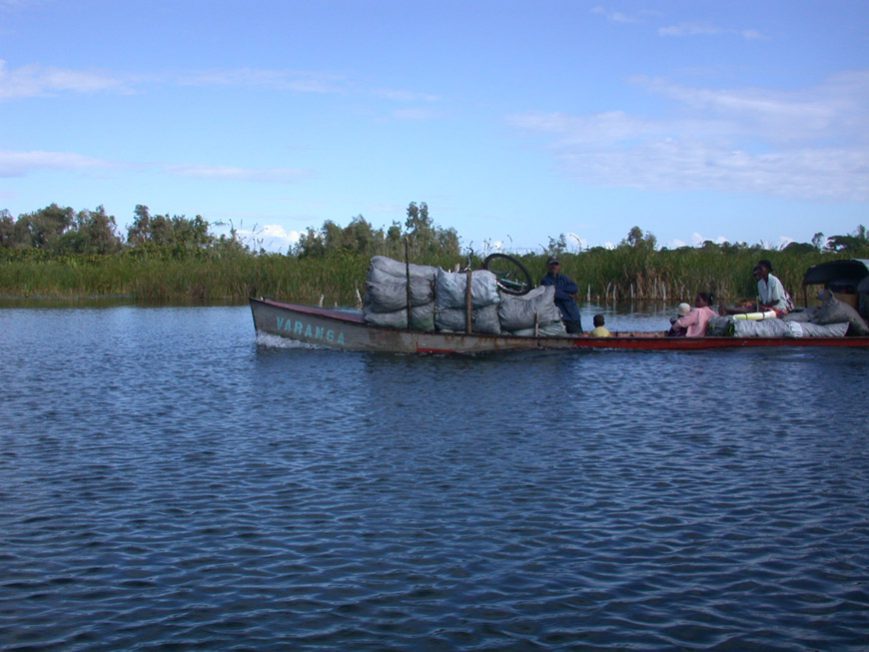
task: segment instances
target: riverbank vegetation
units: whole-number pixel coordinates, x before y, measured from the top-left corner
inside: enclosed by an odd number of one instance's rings
[[[319,229],[310,227],[286,253],[269,253],[242,239],[233,227],[227,235],[215,235],[205,218],[151,214],[146,205],[135,206],[133,222],[122,237],[115,218],[101,208],[77,211],[54,205],[14,218],[7,212],[0,212],[0,298],[11,301],[110,299],[158,303],[242,303],[250,296],[265,296],[305,303],[351,306],[360,303],[370,256],[383,254],[403,261],[406,252],[412,262],[444,267],[479,266],[492,247],[478,251],[462,246],[456,230],[436,226],[425,203],[410,203],[404,220],[378,230],[359,215],[344,228],[328,220]],[[811,243],[792,243],[778,250],[758,244],[705,242],[699,247],[660,248],[653,233],[634,227],[616,247],[569,251],[564,236],[550,237],[548,246],[531,253],[504,251],[520,259],[535,276],[543,274],[547,256],[558,255],[563,271],[579,283],[581,299],[601,303],[642,300],[672,303],[691,300],[696,291],[712,291],[723,302],[755,295],[752,267],[761,258],[771,259],[776,273],[798,300],[804,272],[809,266],[835,258],[869,258],[869,235],[861,225],[851,234],[829,236],[817,233]]]

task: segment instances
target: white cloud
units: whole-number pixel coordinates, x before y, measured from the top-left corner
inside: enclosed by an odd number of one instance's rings
[[[297,181],[309,175],[305,170],[293,168],[250,168],[227,166],[186,165],[167,165],[164,169],[171,174],[179,176],[215,180],[240,181],[271,182],[285,183]]]
[[[340,76],[317,72],[263,69],[228,69],[171,74],[132,75],[94,71],[86,71],[35,65],[28,65],[10,70],[4,60],[0,60],[0,100],[44,96],[67,92],[86,93],[110,92],[129,94],[146,83],[207,87],[248,87],[302,93],[328,94],[348,91],[348,82]],[[412,94],[419,99],[426,98],[424,94]]]
[[[675,38],[701,36],[737,36],[745,40],[758,40],[764,38],[761,32],[752,28],[746,28],[738,29],[721,27],[710,23],[697,21],[686,21],[657,28],[658,36]],[[627,13],[600,5],[591,8],[591,14],[601,16],[611,23],[622,24],[633,24],[650,23],[661,16],[660,12],[645,10],[634,13]]]
[[[409,103],[432,103],[441,100],[437,95],[426,93],[412,91],[393,89],[381,89],[373,91],[375,95],[391,101]]]
[[[42,171],[54,171],[87,172],[132,166],[132,164],[112,162],[70,152],[34,151],[18,151],[0,150],[0,178],[19,177]],[[173,165],[157,166],[140,164],[134,166],[139,169],[156,169],[172,175],[210,180],[277,183],[292,183],[308,177],[310,173],[305,170],[293,168],[251,168],[227,166],[187,165]]]
[[[869,94],[869,71],[855,71],[834,76],[818,87],[788,93],[763,89],[723,89],[691,88],[660,80],[640,80],[649,90],[672,102],[664,116],[648,117],[620,111],[581,115],[561,113],[529,113],[508,117],[508,123],[527,132],[544,135],[563,171],[583,184],[662,190],[686,189],[752,192],[786,197],[862,201],[869,200]]]
[[[763,38],[763,35],[757,30],[749,28],[741,29],[722,28],[708,23],[694,22],[685,22],[677,24],[658,28],[658,36],[667,37],[719,36],[722,35],[738,36],[746,40],[758,40]]]
[[[292,246],[298,242],[301,236],[301,232],[294,230],[287,230],[282,225],[270,224],[260,228],[251,230],[239,229],[237,233],[240,240],[250,247],[255,250],[263,249],[270,252],[274,252],[278,253],[285,252]]]
[[[636,19],[622,12],[610,10],[602,6],[594,6],[591,11],[594,14],[603,16],[610,21],[619,23],[632,22],[636,22]]]
[[[440,114],[438,111],[420,107],[415,108],[396,109],[390,114],[398,120],[411,121],[424,121],[439,118]]]
[[[37,151],[0,151],[0,177],[21,177],[33,172],[45,170],[86,171],[113,167],[113,164],[106,161],[73,153],[63,152]]]
[[[721,133],[722,128],[727,128],[728,133],[741,133],[752,134],[760,132],[767,138],[786,141],[805,140],[828,135],[831,129],[841,129],[834,122],[866,121],[865,102],[869,93],[869,70],[865,73],[848,73],[835,76],[822,86],[812,89],[789,92],[757,88],[737,89],[715,89],[691,88],[664,80],[638,77],[632,81],[654,93],[684,105],[686,109],[696,112],[697,124],[713,128],[715,133]]]
[[[0,0],[0,10],[5,10],[12,11],[29,7],[29,6],[41,4],[44,0]]]
[[[705,242],[710,241],[720,245],[728,242],[728,239],[724,236],[720,235],[714,238],[707,237],[695,231],[692,235],[691,239],[694,246],[699,246],[704,244]]]
[[[722,33],[721,29],[708,24],[700,23],[681,23],[679,24],[658,28],[658,34],[662,36],[680,37],[685,36],[710,35],[716,35]]]
[[[130,94],[148,84],[202,87],[251,88],[306,94],[370,94],[393,102],[430,104],[440,100],[439,96],[429,93],[396,89],[366,89],[342,76],[325,72],[275,69],[237,68],[141,75],[79,70],[31,65],[10,69],[4,60],[0,59],[0,101],[53,95],[63,93],[93,93],[108,92]]]
[[[179,75],[175,80],[178,84],[186,86],[201,86],[254,87],[303,93],[329,94],[346,91],[347,82],[340,76],[317,72],[285,70],[241,68],[239,69],[225,69],[196,72]]]
[[[82,71],[34,65],[23,66],[16,69],[9,69],[5,61],[0,59],[0,100],[47,96],[63,92],[82,93],[117,92],[126,93],[130,92],[128,85],[120,78],[106,73]]]
[[[656,15],[656,12],[646,11],[641,11],[637,13],[631,14],[616,10],[610,9],[601,5],[597,5],[591,9],[591,13],[603,17],[607,20],[614,23],[629,24],[639,23],[648,17]]]

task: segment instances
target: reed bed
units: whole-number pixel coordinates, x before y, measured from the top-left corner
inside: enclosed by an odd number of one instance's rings
[[[751,271],[758,260],[766,258],[772,261],[777,275],[796,299],[807,267],[834,258],[831,254],[751,250],[723,251],[685,248],[677,250],[647,251],[620,248],[613,250],[594,250],[577,254],[564,254],[560,256],[562,271],[578,283],[580,300],[604,304],[636,300],[651,301],[673,304],[685,301],[692,303],[697,292],[712,292],[718,301],[729,303],[755,297],[757,290]],[[541,277],[545,270],[546,256],[525,256],[523,261],[530,270],[538,272]]]
[[[243,303],[251,296],[264,296],[303,303],[333,306],[355,306],[364,294],[364,282],[370,259],[367,255],[336,253],[318,257],[295,257],[278,254],[253,254],[245,251],[211,252],[180,258],[160,254],[127,252],[115,255],[71,255],[54,257],[38,252],[31,255],[8,255],[0,260],[0,296],[30,299],[76,300],[85,297],[122,297],[136,302]],[[754,297],[757,289],[750,272],[759,258],[771,259],[776,273],[797,300],[804,272],[811,265],[847,255],[759,250],[686,249],[658,251],[620,247],[614,250],[598,249],[560,255],[563,271],[578,283],[580,299],[600,303],[616,303],[633,300],[654,301],[670,304],[692,300],[697,291],[713,292],[721,302]],[[546,255],[517,255],[537,282],[545,272]],[[468,264],[467,258],[432,256],[412,261],[450,269]],[[471,259],[472,266],[480,267],[480,258]]]

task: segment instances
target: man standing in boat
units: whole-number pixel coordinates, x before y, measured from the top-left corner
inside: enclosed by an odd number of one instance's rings
[[[554,301],[560,310],[567,334],[582,334],[581,318],[576,299],[578,288],[574,281],[560,272],[560,261],[554,257],[550,257],[547,262],[547,273],[539,283],[544,286],[555,286],[555,296]]]

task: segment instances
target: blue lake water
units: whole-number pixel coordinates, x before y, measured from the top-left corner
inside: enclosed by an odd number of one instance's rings
[[[0,649],[94,650],[136,649],[513,650],[576,649],[861,650],[869,648],[869,351],[747,350],[690,353],[620,352],[526,353],[467,358],[373,355],[258,345],[247,307],[169,308],[116,307],[103,309],[2,309],[0,320]],[[665,327],[665,317],[610,314],[610,328]]]

